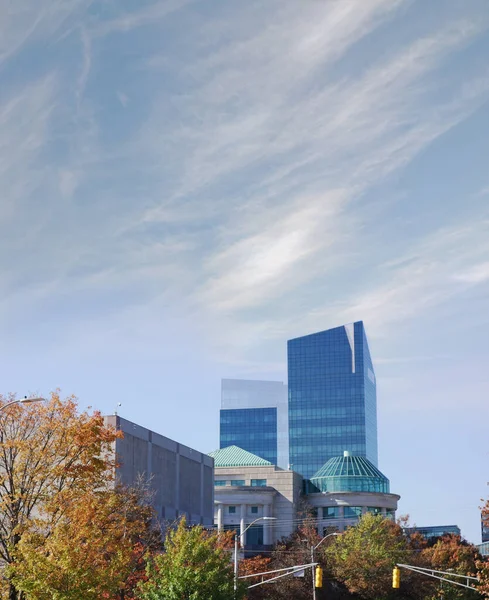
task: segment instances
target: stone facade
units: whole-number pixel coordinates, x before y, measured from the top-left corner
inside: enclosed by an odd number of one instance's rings
[[[214,523],[219,529],[230,528],[235,524],[240,534],[241,546],[247,545],[246,536],[243,532],[252,521],[261,517],[274,517],[274,521],[262,520],[259,524],[263,526],[263,545],[268,546],[274,544],[283,537],[287,537],[294,531],[297,517],[297,507],[302,488],[302,478],[299,474],[272,466],[228,467],[215,467],[215,479],[217,483],[215,490],[215,500]],[[257,481],[266,482],[266,485],[252,485],[253,480]],[[243,481],[245,485],[232,485],[233,481],[237,482]],[[225,485],[219,484],[224,481]]]

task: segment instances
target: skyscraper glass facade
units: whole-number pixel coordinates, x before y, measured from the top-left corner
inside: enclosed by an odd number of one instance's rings
[[[220,449],[235,445],[262,458],[269,461],[273,464],[277,464],[277,408],[251,408],[247,409],[221,409],[220,414]]]
[[[283,468],[288,468],[288,407],[287,386],[281,382],[252,380],[222,379],[220,423],[220,448],[224,448],[234,445],[263,458]]]
[[[376,467],[378,461],[377,448],[376,381],[363,323],[362,321],[294,339],[288,341],[289,432],[289,448],[291,468],[308,478],[315,474],[330,458],[343,455],[345,449],[355,456],[367,457]]]

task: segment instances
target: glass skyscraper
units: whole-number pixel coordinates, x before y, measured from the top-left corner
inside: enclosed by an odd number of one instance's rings
[[[220,449],[235,445],[264,459],[283,468],[288,468],[288,426],[287,387],[282,382],[250,380],[222,379],[220,422]]]
[[[376,466],[378,462],[377,447],[376,381],[363,323],[359,322],[294,339],[288,341],[289,432],[289,459],[291,468],[309,479],[332,457],[341,456],[346,450],[355,456],[365,457]]]

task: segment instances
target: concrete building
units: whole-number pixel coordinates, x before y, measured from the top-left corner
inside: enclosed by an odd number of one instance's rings
[[[131,485],[143,477],[148,479],[154,491],[154,506],[159,518],[165,520],[172,520],[184,515],[191,524],[213,525],[214,499],[214,465],[211,457],[120,417],[115,415],[105,417],[105,422],[123,432],[124,438],[116,440],[114,450],[120,463],[116,474],[121,483]]]
[[[394,519],[400,496],[390,493],[390,482],[367,458],[352,456],[346,450],[342,456],[332,458],[313,476],[307,486],[307,502],[317,510],[318,533],[323,534],[331,530],[343,531],[348,527],[355,525],[360,517],[367,512],[378,514]]]
[[[249,550],[265,549],[274,544],[283,537],[287,537],[296,529],[297,513],[302,486],[302,476],[292,471],[284,470],[255,455],[235,446],[231,446],[211,453],[215,466],[215,505],[214,522],[218,529],[237,530],[240,535],[241,546]],[[260,517],[275,517],[274,521],[263,520],[250,528],[245,534],[244,531],[249,524]]]
[[[223,379],[221,386],[220,437],[220,449],[235,445],[285,469],[288,468],[289,459],[288,422],[288,403],[287,386],[281,382],[252,380]]]

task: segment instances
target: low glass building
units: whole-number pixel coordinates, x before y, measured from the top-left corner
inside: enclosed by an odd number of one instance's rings
[[[456,525],[437,525],[439,526],[410,527],[404,528],[404,532],[409,535],[415,533],[419,533],[429,541],[448,535],[453,535],[460,536],[461,532],[460,528]]]

